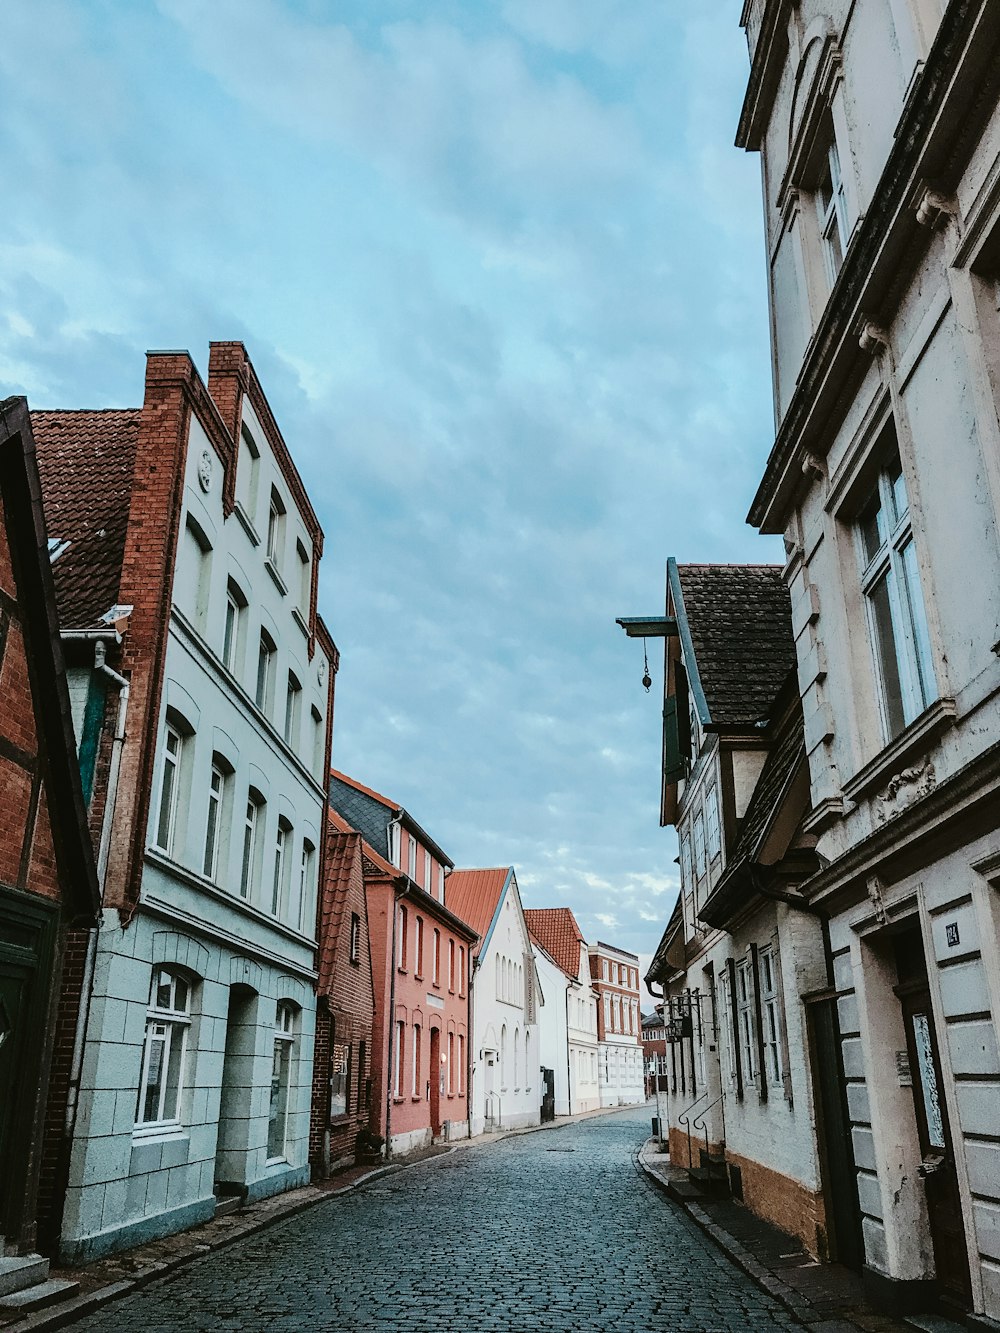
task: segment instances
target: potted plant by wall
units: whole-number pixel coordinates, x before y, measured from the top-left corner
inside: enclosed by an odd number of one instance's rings
[[[366,1164],[380,1161],[384,1138],[366,1127],[359,1130],[356,1137],[355,1154],[357,1164]]]

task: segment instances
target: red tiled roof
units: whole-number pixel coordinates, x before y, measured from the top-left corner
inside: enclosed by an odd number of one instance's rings
[[[504,887],[511,872],[511,866],[487,869],[456,869],[447,877],[445,890],[446,904],[451,911],[476,931],[480,938],[480,946],[484,939],[492,921]],[[478,944],[473,953],[478,956],[479,948]]]
[[[320,932],[319,987],[322,994],[333,985],[336,967],[336,955],[346,913],[346,905],[359,848],[362,843],[361,835],[347,827],[341,828],[338,822],[331,819],[331,827],[328,839],[324,889],[322,895],[322,918]]]
[[[529,934],[553,959],[562,970],[575,979],[579,976],[580,964],[580,945],[586,942],[570,908],[550,908],[546,909],[526,909],[524,914]]]
[[[35,411],[31,413],[49,540],[70,543],[53,563],[53,577],[61,626],[65,629],[95,627],[118,599],[141,409],[113,409],[97,411]]]

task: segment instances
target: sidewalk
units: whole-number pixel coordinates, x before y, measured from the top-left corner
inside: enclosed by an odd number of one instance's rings
[[[444,1145],[436,1145],[376,1166],[348,1167],[326,1180],[265,1199],[182,1232],[103,1258],[81,1268],[52,1265],[51,1277],[79,1282],[79,1295],[28,1316],[0,1310],[0,1329],[15,1333],[35,1333],[62,1328],[104,1305],[127,1295],[181,1267],[322,1202],[350,1192],[370,1182],[464,1148],[529,1133],[552,1130],[597,1116],[638,1109],[633,1106],[608,1108],[562,1117],[541,1125],[490,1133]]]
[[[814,1333],[910,1333],[927,1324],[903,1323],[874,1308],[866,1299],[859,1274],[837,1263],[818,1263],[801,1246],[797,1239],[760,1219],[735,1200],[704,1198],[678,1201],[688,1214],[742,1270]],[[665,1192],[672,1182],[688,1183],[688,1173],[659,1151],[658,1140],[651,1138],[641,1147],[637,1161],[648,1177]],[[940,1321],[941,1330],[953,1327]]]

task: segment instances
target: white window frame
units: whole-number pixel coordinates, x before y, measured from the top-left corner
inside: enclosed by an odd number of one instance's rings
[[[266,715],[270,714],[273,705],[274,685],[277,652],[276,645],[267,630],[262,627],[259,639],[254,701],[259,710]]]
[[[921,714],[938,695],[924,603],[917,564],[909,505],[899,455],[894,450],[880,469],[875,487],[859,510],[855,528],[863,594],[884,740],[889,742]],[[887,673],[894,669],[899,687],[898,711],[894,705]],[[876,598],[883,596],[881,616]]]
[[[783,1070],[781,1036],[780,996],[777,973],[778,960],[772,949],[761,949],[758,955],[762,1021],[767,1079],[770,1086],[780,1089],[783,1085]]]
[[[402,1098],[403,1066],[405,1055],[405,1021],[399,1018],[396,1022],[396,1042],[394,1056],[394,1097]]]
[[[736,1003],[737,1023],[740,1039],[740,1052],[744,1085],[754,1082],[757,1077],[757,1056],[754,987],[751,962],[747,959],[742,959],[736,966]]]
[[[420,1038],[421,1028],[419,1024],[414,1023],[412,1029],[412,1085],[411,1096],[417,1099],[420,1095],[420,1047],[421,1043]]]
[[[432,938],[432,983],[436,986],[440,985],[441,941],[441,933],[438,928],[434,928]]]
[[[176,833],[181,779],[181,765],[185,738],[178,728],[168,721],[165,727],[161,765],[160,796],[157,810],[156,845],[168,854],[172,852]]]
[[[156,967],[152,973],[135,1117],[135,1130],[142,1133],[153,1133],[180,1127],[190,1025],[191,982],[169,968]],[[155,1059],[161,1077],[154,1116],[144,1118],[144,1102]],[[172,1093],[172,1105],[167,1104],[171,1092],[167,1075],[175,1054],[177,1075]],[[167,992],[165,1004],[160,992],[165,988]],[[183,987],[182,998],[178,1001],[178,987]]]
[[[397,949],[396,964],[398,970],[406,970],[407,944],[407,911],[405,905],[401,903],[397,907]]]
[[[290,748],[297,750],[300,737],[300,721],[302,690],[301,683],[293,671],[289,670],[287,676],[285,710],[283,729],[283,739]]]
[[[707,791],[705,803],[706,839],[707,854],[709,862],[714,861],[722,852],[721,832],[718,785],[713,782]]]
[[[315,849],[308,839],[303,839],[300,862],[299,911],[299,930],[304,933],[309,929],[310,933],[315,932],[315,920],[310,924],[310,914],[309,910],[313,901],[312,886],[313,882],[313,868],[315,856]]]
[[[425,848],[424,855],[424,887],[428,893],[430,893],[432,884],[432,859],[430,851]]]
[[[240,895],[245,901],[251,901],[253,894],[257,855],[257,840],[263,803],[255,798],[252,793],[248,791],[243,829],[241,856]]]
[[[207,800],[208,804],[207,812],[205,848],[203,862],[203,874],[212,881],[217,881],[223,829],[223,819],[228,775],[217,762],[213,762],[210,771],[210,782]]]
[[[831,138],[827,148],[823,174],[815,192],[821,243],[829,286],[833,287],[842,264],[848,241],[847,206],[843,175],[836,140]],[[824,201],[823,188],[828,179],[830,194],[828,199]]]
[[[407,873],[410,879],[415,881],[417,846],[416,840],[412,834],[408,834],[408,854]]]
[[[286,508],[276,489],[272,487],[269,505],[266,547],[266,557],[279,574],[282,570],[284,549],[284,533]]]
[[[266,1165],[287,1159],[287,1143],[295,1049],[295,1011],[291,1005],[285,1002],[278,1002],[275,1019],[271,1093],[271,1108],[269,1118]],[[284,1080],[284,1106],[278,1113],[281,1119],[281,1137],[280,1152],[272,1153],[271,1125],[277,1117],[272,1113],[276,1096],[281,1097],[281,1081]]]
[[[227,587],[226,608],[222,660],[224,666],[232,674],[236,675],[241,623],[244,607],[237,595],[231,579]]]
[[[279,818],[275,835],[273,873],[270,911],[273,916],[280,917],[284,908],[287,895],[288,853],[292,830],[287,820]]]

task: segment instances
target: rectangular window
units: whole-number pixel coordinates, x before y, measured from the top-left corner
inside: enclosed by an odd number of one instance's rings
[[[190,989],[186,979],[164,969],[155,969],[152,978],[148,1008],[135,1122],[137,1126],[170,1125],[180,1123],[187,1036],[190,1025]]]
[[[736,1006],[737,1024],[740,1046],[740,1058],[744,1077],[747,1083],[755,1081],[757,1071],[755,1022],[754,1017],[754,1000],[752,970],[749,962],[744,960],[736,967]]]
[[[776,969],[776,960],[772,951],[760,951],[759,960],[762,1016],[765,1060],[768,1080],[774,1086],[782,1086],[782,1074],[779,998]]]
[[[260,634],[255,691],[255,703],[263,713],[270,714],[273,705],[276,652],[276,645],[267,632],[263,629]]]
[[[181,756],[184,741],[176,728],[169,724],[165,728],[164,746],[161,777],[161,787],[156,840],[157,846],[168,852],[172,850],[176,826]]]
[[[432,979],[434,986],[439,985],[440,981],[441,941],[440,930],[434,929],[433,936]]]
[[[894,455],[878,476],[876,487],[860,514],[856,525],[862,569],[861,584],[865,599],[876,677],[879,687],[884,737],[890,741],[921,713],[936,696],[928,630],[917,567],[906,490],[898,455]]]
[[[460,995],[464,995],[465,991],[465,946],[459,946],[458,981],[458,990]]]
[[[217,878],[222,822],[223,801],[226,781],[226,776],[220,767],[213,763],[211,770],[203,870],[205,876],[213,880]]]
[[[606,982],[609,978],[609,965],[608,960],[604,959],[602,962],[602,977]]]
[[[848,237],[846,199],[839,155],[836,143],[831,141],[817,191],[816,198],[821,237],[828,280],[832,288],[842,263]]]
[[[437,868],[437,897],[440,902],[444,903],[445,897],[445,871],[444,866],[439,864]]]
[[[308,623],[311,599],[311,567],[309,554],[301,541],[296,540],[296,548],[299,570],[299,606],[303,619]]]
[[[404,1053],[405,1024],[403,1020],[398,1020],[396,1024],[396,1043],[394,1067],[394,1096],[398,1098],[402,1096],[404,1060],[405,1052]]]
[[[429,894],[432,889],[432,862],[431,853],[425,849],[424,856],[424,875],[423,886]]]
[[[421,1031],[420,1025],[415,1024],[413,1031],[412,1089],[411,1093],[412,1097],[420,1097],[420,1081]]]
[[[708,860],[713,860],[721,854],[721,834],[718,789],[717,785],[713,783],[707,793],[705,805],[707,848]]]
[[[448,1038],[448,1059],[447,1086],[449,1095],[454,1095],[455,1089],[454,1073],[455,1069],[455,1061],[454,1057],[455,1049],[455,1034],[449,1031]]]
[[[454,992],[455,988],[455,943],[453,939],[449,937],[448,946],[448,967],[449,991]]]
[[[283,562],[285,506],[277,491],[272,487],[271,497],[269,507],[266,552],[267,558],[280,574]]]
[[[289,841],[290,827],[285,820],[279,819],[275,842],[271,902],[271,914],[277,916],[284,905],[285,896],[286,860],[287,846]]]
[[[408,837],[408,855],[407,872],[409,877],[414,880],[416,875],[416,866],[417,846],[415,838],[410,834]]]
[[[285,743],[294,749],[298,747],[300,724],[300,709],[302,689],[300,682],[294,673],[289,671],[287,679],[285,710],[283,736]]]
[[[331,1119],[346,1115],[348,1111],[348,1099],[350,1084],[350,1045],[335,1042],[331,1044],[330,1067],[330,1115]]]
[[[423,956],[424,948],[424,922],[422,917],[418,915],[415,920],[416,940],[416,955],[415,972],[417,977],[422,977],[424,969],[423,966],[424,960]]]
[[[397,968],[405,971],[408,950],[407,945],[407,910],[401,903],[398,908],[397,919]]]
[[[350,961],[353,963],[358,963],[360,958],[360,916],[356,913],[352,913],[351,919],[350,936]]]
[[[706,857],[705,824],[700,810],[694,820],[694,844],[695,872],[698,879],[704,877],[707,868]]]
[[[299,931],[312,933],[316,930],[313,889],[315,850],[313,846],[307,839],[303,839],[300,867],[299,902]]]
[[[294,1013],[289,1005],[280,1002],[277,1007],[273,1049],[272,1076],[267,1149],[267,1158],[271,1161],[283,1159],[286,1154],[286,1143],[295,1034],[294,1029]]]
[[[237,661],[241,632],[241,624],[244,605],[234,583],[230,579],[227,590],[227,594],[223,650],[223,665],[234,675],[237,670]]]
[[[463,1035],[459,1033],[458,1040],[457,1092],[460,1097],[464,1094],[465,1047],[465,1039]]]
[[[251,897],[254,876],[256,856],[256,844],[258,820],[261,804],[251,793],[248,797],[246,808],[243,835],[243,843],[240,890],[241,895],[245,900]]]

